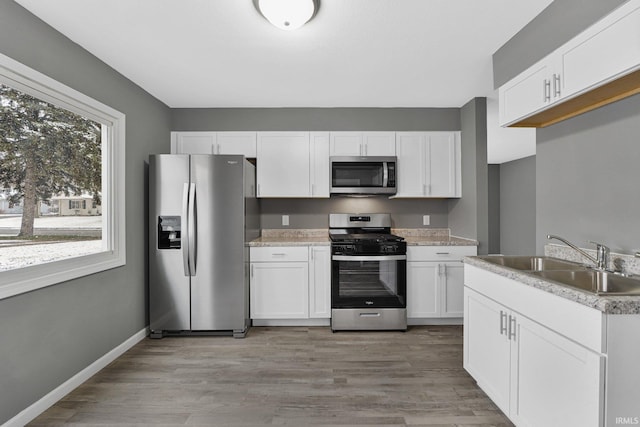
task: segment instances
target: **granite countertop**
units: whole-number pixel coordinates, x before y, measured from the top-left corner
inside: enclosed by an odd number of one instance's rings
[[[250,247],[290,246],[330,246],[330,241],[327,229],[288,229],[284,230],[278,229],[264,229],[260,238],[255,239],[249,243]]]
[[[449,229],[418,229],[392,229],[391,233],[405,238],[407,245],[412,246],[478,246],[478,241],[450,235]]]
[[[477,257],[464,257],[464,263],[478,267],[541,290],[595,309],[607,314],[640,314],[640,297],[636,296],[605,296],[597,295],[571,287],[562,285],[552,281],[517,270],[487,262]]]
[[[270,246],[319,246],[330,245],[329,233],[327,229],[264,229],[260,237],[250,242],[249,246],[253,247]],[[475,240],[451,236],[448,229],[392,229],[391,232],[404,238],[408,246],[477,246],[478,242]]]

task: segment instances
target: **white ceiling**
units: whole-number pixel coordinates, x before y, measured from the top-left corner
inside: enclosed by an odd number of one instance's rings
[[[251,0],[15,0],[23,6],[166,104],[173,108],[200,107],[460,107],[475,96],[490,96],[493,91],[491,55],[548,5],[553,0],[323,0],[315,18],[297,31],[287,32],[273,27],[255,9]]]

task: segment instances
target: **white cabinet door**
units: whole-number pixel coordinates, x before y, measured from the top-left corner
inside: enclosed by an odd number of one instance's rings
[[[322,198],[328,198],[330,195],[330,174],[329,151],[329,132],[310,132],[310,138],[311,156],[310,163],[311,197]]]
[[[553,90],[554,78],[554,73],[557,77],[560,71],[557,71],[556,62],[557,58],[552,54],[534,65],[504,85],[499,88],[499,113],[500,125],[504,126],[528,116],[552,103],[555,95],[559,89],[557,86],[559,77],[555,78],[556,87],[556,91]]]
[[[273,262],[251,263],[250,310],[252,319],[306,319],[309,315],[309,289],[308,285],[309,275],[307,262],[285,262],[279,263]]]
[[[310,148],[308,132],[258,132],[257,137],[257,175],[258,197],[310,197]]]
[[[507,335],[508,331],[508,310],[499,304],[465,287],[464,292],[465,297],[464,302],[464,368],[472,375],[479,385],[493,401],[505,414],[509,414],[510,406],[510,342]]]
[[[461,171],[460,132],[399,132],[396,136],[396,154],[398,158],[398,191],[395,198],[410,197],[461,197]]]
[[[407,262],[407,318],[435,318],[439,316],[439,311],[440,299],[438,287],[438,264],[431,262]]]
[[[448,262],[439,264],[440,272],[440,280],[441,298],[440,302],[441,306],[441,310],[440,317],[450,317],[459,318],[464,316],[464,267],[462,262]]]
[[[230,154],[243,155],[248,158],[256,158],[256,141],[257,137],[256,132],[217,132],[217,138],[215,146],[215,154]]]
[[[424,197],[426,194],[426,171],[427,167],[426,160],[426,134],[421,132],[399,132],[396,136],[397,176],[397,189],[396,198],[405,197]]]
[[[171,132],[171,154],[214,154],[217,137],[215,132]]]
[[[600,409],[604,391],[603,383],[604,365],[603,357],[548,329],[522,316],[516,316],[517,327],[512,339],[511,404],[511,418],[516,425],[531,426],[599,426],[603,416]]]
[[[330,132],[330,156],[395,156],[396,151],[395,144],[395,132]]]
[[[363,146],[362,155],[367,156],[396,156],[395,139],[395,132],[363,132],[362,137]]]
[[[330,156],[362,156],[362,132],[330,132]]]
[[[309,251],[309,318],[331,318],[331,258],[329,246],[310,246]]]
[[[574,94],[597,84],[627,73],[640,65],[640,2],[632,1],[614,12],[560,48],[561,63],[564,80],[563,89],[566,95]]]
[[[444,132],[440,133],[428,133],[428,147],[427,158],[428,164],[426,178],[426,195],[430,197],[461,197],[457,190],[459,179],[458,177],[461,167],[459,159],[460,142],[456,132]]]

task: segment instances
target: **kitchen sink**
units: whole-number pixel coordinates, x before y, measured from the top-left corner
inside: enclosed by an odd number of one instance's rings
[[[580,264],[568,261],[550,257],[538,256],[479,256],[478,258],[487,262],[506,267],[518,270],[535,272],[536,271],[565,270],[585,270],[587,268]]]
[[[601,295],[640,295],[640,280],[635,278],[628,277],[613,273],[587,269],[581,270],[558,270],[536,271],[531,273],[541,277],[565,285]]]

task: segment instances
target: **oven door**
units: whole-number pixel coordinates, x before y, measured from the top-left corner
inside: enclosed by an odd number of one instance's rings
[[[369,255],[363,256],[341,255],[332,255],[332,308],[406,308],[406,255]]]

